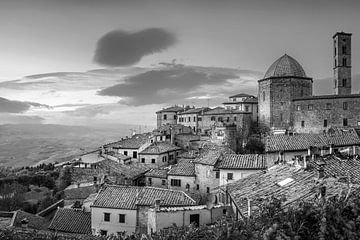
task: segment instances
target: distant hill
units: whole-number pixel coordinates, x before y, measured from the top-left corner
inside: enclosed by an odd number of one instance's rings
[[[136,126],[121,124],[107,128],[96,128],[76,126],[53,125],[47,124],[7,124],[5,125],[0,125],[0,166],[12,166],[17,167],[34,165],[40,162],[61,162],[72,158],[82,152],[95,149],[105,143],[114,141],[131,134],[130,129],[137,129]]]

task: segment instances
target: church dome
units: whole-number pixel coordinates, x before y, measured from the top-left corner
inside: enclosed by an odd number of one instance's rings
[[[306,77],[306,76],[305,72],[300,64],[293,58],[285,54],[274,62],[269,68],[266,73],[264,77],[264,79],[272,77]]]

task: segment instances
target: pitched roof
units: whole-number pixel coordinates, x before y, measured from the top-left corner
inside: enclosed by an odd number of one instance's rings
[[[252,202],[253,206],[257,206],[261,204],[263,200],[271,197],[282,198],[286,199],[284,206],[289,206],[303,200],[312,200],[318,195],[320,182],[315,180],[317,179],[317,172],[305,170],[297,167],[286,165],[276,165],[265,171],[260,171],[247,177],[226,185],[229,194],[238,207],[243,216],[247,216],[248,200],[249,198]],[[343,191],[347,191],[347,184],[342,183],[333,178],[327,178],[325,182],[326,190],[326,196],[329,197],[336,195]],[[353,190],[360,187],[358,186],[352,185]],[[224,189],[221,185],[220,189]]]
[[[242,100],[240,101],[234,101],[224,102],[223,104],[229,105],[230,104],[248,103],[258,103],[258,98],[254,97],[247,97]]]
[[[65,208],[59,208],[56,213],[49,227],[50,230],[55,230],[55,231],[71,233],[84,234],[91,234],[91,213],[89,212],[83,212],[85,211],[79,209]]]
[[[195,176],[195,166],[193,162],[188,160],[182,159],[184,160],[178,160],[180,161],[176,164],[171,166],[170,171],[169,169],[168,175],[187,176]]]
[[[146,147],[143,151],[140,152],[140,154],[160,154],[173,151],[180,150],[181,150],[181,148],[173,144],[166,142],[155,142],[150,145],[151,146]]]
[[[184,111],[184,108],[179,106],[170,106],[172,107],[165,108],[156,112],[156,113],[169,112],[179,112]]]
[[[235,152],[234,151],[227,147],[223,146],[218,146],[214,144],[209,143],[205,143],[200,151],[200,152],[199,156],[195,158],[193,162],[199,164],[210,165],[214,166],[220,158],[223,155],[228,154],[232,154]]]
[[[150,170],[146,173],[145,174],[146,177],[152,177],[161,178],[165,178],[166,180],[167,176],[167,173],[169,170],[165,168],[163,169],[152,169]]]
[[[130,164],[121,164],[115,161],[108,159],[102,161],[97,164],[99,168],[107,171],[110,172],[110,175],[120,175],[126,177],[130,179],[137,178],[138,176],[143,174],[150,170],[152,166],[141,163],[137,163],[133,162]]]
[[[64,191],[64,199],[67,200],[82,199],[86,199],[90,194],[95,193],[96,193],[97,189],[96,186],[92,185],[90,186],[82,187],[66,189]]]
[[[239,110],[226,109],[222,107],[216,107],[216,108],[209,110],[203,113],[205,114],[202,115],[211,115],[228,114],[245,114],[250,112],[239,111]]]
[[[266,164],[266,159],[265,155],[261,154],[228,154],[223,157],[223,158],[219,163],[216,168],[223,169],[266,169],[267,165]]]
[[[28,227],[33,229],[42,230],[47,229],[49,222],[44,218],[40,216],[35,215],[30,213],[25,212],[21,210],[17,210],[19,211],[15,211],[11,221],[11,226],[16,227],[21,227],[21,221],[26,218],[29,222],[28,223]]]
[[[239,93],[241,94],[237,94],[229,97],[229,98],[233,98],[248,97],[254,97],[254,96],[244,93]]]
[[[360,139],[356,132],[353,128],[348,129],[334,129],[331,133],[313,134],[299,134],[290,136],[284,135],[279,134],[267,137],[265,145],[265,152],[287,151],[304,150],[308,149],[312,146],[317,147],[321,147],[328,146],[332,144],[335,146],[347,146],[356,145],[360,144]]]
[[[211,109],[207,107],[202,107],[200,108],[193,108],[180,113],[179,115],[189,114],[193,114],[205,112]]]
[[[109,144],[107,145],[111,145],[113,148],[130,149],[137,149],[139,148],[149,141],[150,136],[151,138],[152,133],[144,133],[142,134],[136,134],[129,138],[126,138],[121,140],[114,143]]]
[[[154,203],[155,199],[161,199],[161,206],[187,206],[194,205],[197,203],[184,192],[180,191],[166,189],[151,187],[123,186],[117,185],[107,185],[101,190],[96,198],[92,207],[112,208],[121,209],[136,209],[138,205],[150,206]]]

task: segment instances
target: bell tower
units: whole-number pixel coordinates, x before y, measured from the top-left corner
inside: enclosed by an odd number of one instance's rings
[[[338,32],[333,36],[334,48],[334,94],[339,95],[346,95],[351,94],[351,37],[351,33]]]

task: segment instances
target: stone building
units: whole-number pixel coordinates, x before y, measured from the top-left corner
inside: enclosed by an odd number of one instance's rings
[[[182,124],[182,125],[191,127],[191,128],[195,134],[196,133],[201,132],[201,129],[199,129],[199,122],[203,121],[202,120],[202,115],[207,111],[211,109],[207,107],[202,107],[200,108],[192,108],[178,114],[178,118],[177,120],[178,124]]]
[[[156,112],[157,116],[157,128],[161,127],[162,125],[169,124],[175,124],[177,123],[178,113],[182,112],[187,109],[186,108],[175,105],[176,106],[168,107]]]
[[[254,122],[258,122],[258,99],[254,96],[248,94],[242,93],[235,95],[229,97],[229,101],[223,103],[224,107],[229,110],[233,109],[234,110],[238,110],[246,112],[251,112],[252,114],[252,121]]]
[[[334,62],[334,95],[329,95],[313,96],[312,91],[313,80],[306,75],[301,65],[294,59],[286,54],[273,63],[267,71],[263,79],[259,80],[259,89],[258,93],[259,109],[259,119],[260,123],[271,128],[274,131],[278,130],[302,133],[317,133],[326,131],[331,127],[349,127],[360,126],[360,94],[352,94],[351,89],[351,33],[338,32],[333,36],[334,46],[333,50]]]

